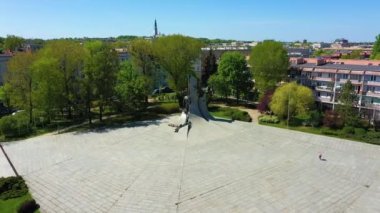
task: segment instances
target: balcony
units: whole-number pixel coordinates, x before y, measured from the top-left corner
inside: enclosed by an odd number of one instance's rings
[[[371,97],[375,97],[380,98],[380,92],[373,92],[369,91],[364,95]]]
[[[362,104],[362,108],[371,109],[380,110],[380,104],[366,103],[367,102],[363,103]]]
[[[319,77],[313,76],[311,79],[315,81],[331,82],[334,82],[335,80],[335,78],[323,77]]]
[[[332,99],[334,99],[330,96],[324,96],[320,97],[316,97],[316,100],[323,103],[333,103]]]
[[[366,85],[371,86],[380,86],[380,82],[376,81],[365,81]]]
[[[315,90],[320,91],[329,92],[333,92],[333,88],[328,86],[317,86],[316,85]]]

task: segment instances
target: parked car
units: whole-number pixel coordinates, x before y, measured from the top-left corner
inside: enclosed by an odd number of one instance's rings
[[[174,91],[168,87],[161,87],[163,88],[153,90],[152,95],[155,95],[165,93],[173,93]]]

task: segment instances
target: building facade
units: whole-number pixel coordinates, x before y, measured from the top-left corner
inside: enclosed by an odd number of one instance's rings
[[[291,66],[293,71],[297,72],[296,75],[301,84],[312,88],[315,94],[316,100],[322,104],[328,105],[334,109],[339,103],[338,98],[342,87],[349,79],[355,87],[355,90],[358,96],[358,102],[353,104],[361,110],[365,111],[370,114],[373,113],[373,119],[378,117],[380,113],[380,61],[352,60],[332,60],[326,61],[323,59],[313,59],[291,58]]]

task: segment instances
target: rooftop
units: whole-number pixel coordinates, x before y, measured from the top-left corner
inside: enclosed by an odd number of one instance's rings
[[[307,63],[303,64],[293,64],[290,66],[301,68],[317,68],[336,69],[354,70],[361,71],[373,71],[380,72],[380,65],[375,65],[375,64],[371,66],[367,65],[359,65],[341,64],[335,64],[329,63],[322,65],[317,65],[314,63]]]

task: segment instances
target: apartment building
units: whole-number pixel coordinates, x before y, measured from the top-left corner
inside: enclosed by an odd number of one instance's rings
[[[361,110],[373,113],[373,118],[379,112],[380,114],[380,61],[352,60],[335,60],[315,59],[291,58],[291,65],[293,72],[297,72],[296,75],[301,84],[311,87],[315,94],[316,100],[322,104],[332,107],[334,109],[338,103],[338,98],[342,87],[349,79],[355,87],[355,90],[358,96],[358,101],[354,104]]]

